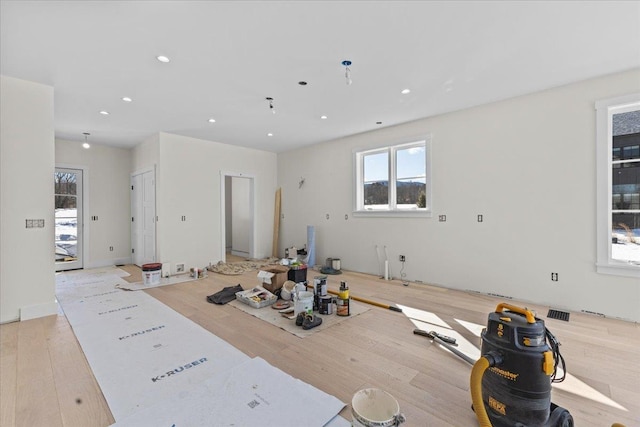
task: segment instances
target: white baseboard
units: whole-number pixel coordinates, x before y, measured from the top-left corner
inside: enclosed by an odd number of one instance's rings
[[[20,310],[20,321],[28,320],[51,315],[54,315],[58,313],[58,305],[56,301],[47,303],[34,305],[22,307]]]
[[[126,257],[124,258],[119,258],[109,259],[97,260],[85,263],[84,268],[85,269],[98,268],[111,266],[116,265],[125,265],[133,263],[131,257]]]

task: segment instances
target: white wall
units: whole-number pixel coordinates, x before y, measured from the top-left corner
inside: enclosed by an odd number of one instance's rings
[[[185,262],[188,266],[204,267],[210,263],[216,263],[223,258],[221,211],[221,171],[244,174],[255,177],[256,227],[256,257],[264,257],[270,254],[273,217],[274,198],[277,172],[277,156],[273,153],[164,133],[160,133],[157,138],[149,139],[141,146],[134,149],[134,168],[142,168],[156,161],[157,167],[157,216],[158,258],[160,262]]]
[[[44,316],[56,313],[54,264],[54,205],[53,184],[54,162],[54,93],[52,87],[0,75],[0,154],[1,176],[0,209],[1,213],[0,266],[0,322]],[[25,219],[45,219],[45,227],[26,229]]]
[[[590,311],[640,322],[640,280],[596,274],[595,100],[640,91],[640,70],[635,70],[569,85],[546,91],[279,154],[278,183],[283,192],[280,248],[306,243],[306,225],[316,225],[316,262],[321,264],[326,257],[340,257],[344,269],[379,274],[375,246],[387,246],[392,276],[400,275],[399,253],[406,256],[405,271],[407,280],[419,280],[451,288],[498,294],[562,309]],[[434,218],[352,218],[352,150],[393,142],[432,133]],[[550,281],[551,272],[559,273],[559,282]],[[447,222],[437,222],[440,214],[447,214]],[[304,187],[298,188],[299,177],[306,177]],[[477,223],[477,214],[484,214],[484,223]]]
[[[84,149],[81,142],[75,142],[55,139],[55,161],[57,166],[83,168],[85,206],[84,215],[84,224],[86,248],[85,252],[84,267],[89,268],[118,264],[131,263],[130,214],[130,175],[132,160],[132,153],[130,149],[105,146],[91,142],[91,149]],[[98,216],[98,221],[92,221],[91,216]]]

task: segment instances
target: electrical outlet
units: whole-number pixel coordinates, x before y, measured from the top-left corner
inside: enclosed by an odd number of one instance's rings
[[[109,249],[111,252],[115,249],[114,248],[113,246],[110,246]]]
[[[403,255],[399,255],[399,260],[400,262],[404,262],[406,261],[406,257]]]
[[[558,281],[558,273],[552,272],[551,275],[551,280],[554,281]]]
[[[176,273],[181,273],[185,272],[185,264],[183,263],[176,263]]]
[[[442,222],[446,222],[446,215],[439,215],[439,221]]]
[[[477,222],[483,222],[483,216],[482,214],[478,214],[477,217]]]

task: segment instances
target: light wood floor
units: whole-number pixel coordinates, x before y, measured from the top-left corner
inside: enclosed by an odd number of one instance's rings
[[[355,391],[367,387],[383,388],[397,398],[410,426],[478,426],[469,405],[469,365],[422,337],[413,334],[414,327],[404,314],[377,307],[347,321],[303,339],[268,324],[228,305],[218,306],[207,303],[205,298],[226,286],[241,284],[246,288],[256,283],[256,271],[240,276],[224,276],[212,273],[205,279],[152,289],[146,292],[230,343],[251,357],[260,356],[276,367],[349,403]],[[115,422],[74,335],[64,315],[53,316],[0,326],[0,426],[53,426],[107,426]],[[572,393],[554,389],[552,400],[571,411],[577,426],[610,426],[614,421],[630,426],[640,426],[640,326],[636,324],[572,312],[569,322],[545,318],[549,307],[528,306],[534,309],[560,341],[569,372],[599,395],[608,397],[626,409],[618,409],[601,402],[587,398],[585,389]],[[488,315],[502,299],[415,284],[406,287],[396,281],[386,281],[363,274],[346,272],[340,276],[329,276],[329,289],[337,289],[340,280],[347,280],[352,294],[387,304],[398,303],[434,313],[473,343],[480,344],[479,339],[453,320],[460,319],[484,325]],[[140,269],[126,265],[130,281],[141,281]],[[350,421],[349,405],[340,413]],[[310,271],[310,277],[319,273]]]

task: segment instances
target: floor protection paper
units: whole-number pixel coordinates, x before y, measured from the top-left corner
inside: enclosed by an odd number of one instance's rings
[[[153,407],[139,412],[113,425],[113,427],[200,426],[323,426],[326,420],[331,420],[345,405],[335,397],[322,392],[270,365],[261,358],[254,358],[212,378],[183,393],[177,393],[169,400],[170,404],[159,404]]]
[[[58,300],[74,331],[118,426],[123,425],[173,425],[165,423],[170,419],[191,420],[190,407],[212,408],[225,415],[228,424],[195,423],[189,422],[174,425],[246,425],[242,417],[260,412],[260,420],[280,412],[283,404],[273,393],[280,392],[269,380],[269,374],[289,384],[292,393],[310,399],[306,402],[299,401],[301,412],[318,415],[314,423],[297,425],[339,425],[345,420],[335,415],[344,407],[343,403],[310,385],[299,381],[259,359],[255,362],[236,348],[144,292],[131,292],[116,288],[127,274],[122,271],[103,269],[99,271],[88,270],[85,274],[59,274],[56,279]],[[212,399],[222,402],[230,392],[238,393],[239,403],[212,404]],[[260,409],[248,413],[238,410],[249,404],[243,401],[253,391],[252,406]],[[159,424],[153,420],[158,411],[166,415]],[[323,402],[321,410],[316,407],[318,402]],[[137,421],[133,424],[127,424],[131,418]]]

